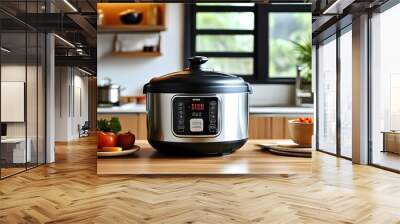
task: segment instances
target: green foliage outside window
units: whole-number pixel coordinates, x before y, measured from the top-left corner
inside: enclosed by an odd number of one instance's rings
[[[270,13],[269,18],[269,76],[275,78],[292,78],[296,77],[296,66],[298,65],[303,67],[302,77],[308,77],[308,71],[311,71],[311,63],[306,63],[301,59],[306,59],[308,54],[311,56],[311,37],[311,13],[299,12],[301,13]],[[306,47],[300,47],[300,45]]]

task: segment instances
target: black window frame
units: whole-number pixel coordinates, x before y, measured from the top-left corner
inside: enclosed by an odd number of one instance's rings
[[[185,4],[185,18],[184,27],[185,31],[184,40],[184,64],[186,68],[188,65],[187,58],[196,55],[200,55],[210,57],[236,57],[253,58],[253,74],[245,75],[238,75],[248,82],[254,84],[289,84],[293,85],[295,82],[295,78],[282,78],[270,77],[268,60],[269,56],[269,43],[268,39],[269,35],[269,14],[277,12],[307,12],[311,13],[311,3],[298,3],[278,3],[280,4],[271,3],[265,4],[257,3],[253,6],[209,5]],[[200,29],[201,30],[196,30],[196,12],[254,12],[254,30],[240,30],[236,29],[232,30]],[[253,52],[196,52],[196,34],[223,35],[231,34],[240,35],[254,35]]]

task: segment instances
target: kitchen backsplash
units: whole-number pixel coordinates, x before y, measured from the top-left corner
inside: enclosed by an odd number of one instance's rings
[[[295,85],[290,85],[282,84],[284,85],[274,84],[258,84],[256,85],[252,85],[253,90],[253,94],[249,98],[249,104],[252,106],[275,106],[294,105]]]

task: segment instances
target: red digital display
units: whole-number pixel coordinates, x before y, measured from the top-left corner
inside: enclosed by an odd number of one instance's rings
[[[202,103],[192,103],[191,108],[193,111],[203,111],[204,109],[204,104]]]

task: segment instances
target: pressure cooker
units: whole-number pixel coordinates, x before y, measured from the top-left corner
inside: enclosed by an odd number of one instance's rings
[[[163,153],[194,155],[221,155],[230,154],[245,144],[248,138],[248,97],[251,92],[251,88],[249,84],[239,77],[210,70],[203,67],[208,60],[205,56],[189,57],[190,67],[185,70],[150,79],[149,83],[145,84],[143,91],[146,96],[146,102],[148,142],[157,150]]]

